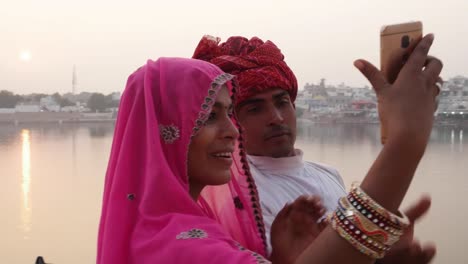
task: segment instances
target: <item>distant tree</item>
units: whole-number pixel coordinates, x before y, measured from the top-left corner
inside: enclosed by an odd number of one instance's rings
[[[77,95],[76,95],[72,93],[66,93],[62,95],[62,98],[64,98],[70,101],[71,102],[75,103],[79,100],[77,100]]]
[[[106,103],[106,96],[100,93],[93,93],[90,97],[87,103],[88,108],[89,108],[93,111],[97,111],[101,112],[105,109],[107,108]]]
[[[119,107],[119,100],[113,100],[113,98],[112,94],[110,94],[106,96],[106,107],[109,108],[115,108]]]
[[[60,105],[60,107],[68,106],[72,106],[76,104],[71,101],[71,100],[62,96],[58,93],[54,93],[52,96],[52,97],[56,103]]]
[[[61,101],[59,103],[61,107],[71,106],[75,106],[76,104],[69,100],[69,99],[62,97]]]
[[[52,96],[56,103],[60,105],[62,107],[69,106],[73,106],[76,104],[72,102],[69,99],[62,96],[58,93],[54,93]]]
[[[37,94],[32,94],[32,97],[34,101],[38,102],[43,98],[49,96],[46,94],[41,93]]]
[[[90,97],[91,97],[92,93],[86,92],[81,92],[80,94],[76,95],[75,100],[75,101],[84,102],[88,102]]]
[[[0,108],[14,108],[17,104],[19,102],[22,100],[21,96],[15,94],[9,91],[3,90],[1,91],[0,92]]]
[[[52,93],[52,98],[53,98],[55,102],[59,104],[62,99],[62,96],[57,92],[53,94]]]

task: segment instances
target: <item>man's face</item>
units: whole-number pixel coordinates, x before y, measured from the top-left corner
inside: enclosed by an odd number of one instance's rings
[[[289,95],[285,90],[277,88],[272,88],[249,98],[236,106],[236,112],[239,122],[244,130],[245,147],[248,154],[256,156],[267,156],[276,158],[281,157],[294,156],[294,145],[296,137],[296,119],[294,106]]]

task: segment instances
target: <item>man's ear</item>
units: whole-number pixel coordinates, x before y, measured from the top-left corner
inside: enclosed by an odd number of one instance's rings
[[[296,109],[295,103],[292,103],[294,109]]]

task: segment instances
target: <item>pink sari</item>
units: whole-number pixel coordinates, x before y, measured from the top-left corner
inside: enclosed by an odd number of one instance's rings
[[[268,263],[262,256],[265,252],[263,224],[255,186],[250,175],[241,143],[238,144],[232,169],[232,180],[229,184],[206,188],[198,204],[190,197],[186,164],[188,148],[191,138],[204,123],[210,112],[218,91],[224,83],[231,87],[231,75],[225,74],[214,65],[198,60],[171,58],[162,58],[157,61],[150,61],[130,76],[121,101],[105,183],[101,221],[99,231],[97,264],[159,263]],[[223,228],[217,221],[224,223]]]

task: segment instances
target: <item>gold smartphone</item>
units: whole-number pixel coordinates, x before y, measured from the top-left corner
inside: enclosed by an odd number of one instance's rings
[[[422,22],[418,21],[412,22],[383,26],[380,33],[380,41],[381,45],[380,49],[381,65],[381,71],[389,83],[395,82],[401,69],[418,43],[423,38],[423,27]],[[387,135],[387,131],[383,121],[381,127],[381,141],[384,145]]]

